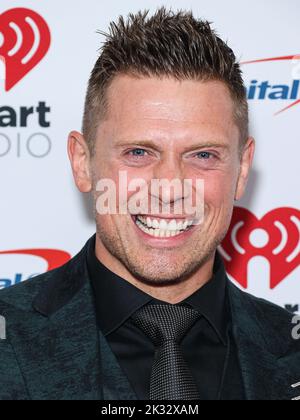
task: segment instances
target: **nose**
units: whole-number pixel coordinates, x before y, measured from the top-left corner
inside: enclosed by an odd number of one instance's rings
[[[184,179],[184,172],[182,162],[178,159],[172,155],[159,162],[159,163],[154,169],[153,175],[154,187],[155,188],[151,188],[151,194],[152,198],[158,200],[160,204],[165,205],[174,205],[179,202],[183,201],[186,197],[185,198]]]

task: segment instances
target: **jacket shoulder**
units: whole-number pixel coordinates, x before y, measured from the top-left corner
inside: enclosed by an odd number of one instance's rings
[[[270,342],[270,350],[274,349],[281,350],[283,354],[287,352],[296,352],[300,354],[300,339],[294,339],[293,332],[299,323],[299,319],[296,318],[297,315],[279,306],[264,299],[256,297],[239,289],[230,282],[231,305],[234,322],[244,329],[252,339],[259,342],[259,337],[252,337],[254,332],[260,331],[263,342]],[[300,332],[300,327],[297,328]]]
[[[26,310],[30,309],[32,302],[34,298],[42,289],[46,282],[50,282],[54,279],[62,276],[66,268],[66,265],[56,269],[43,274],[37,276],[30,280],[25,281],[17,285],[9,287],[0,291],[0,314],[3,308],[12,307],[10,306],[17,308],[21,310]]]
[[[61,297],[65,295],[68,302],[79,289],[82,283],[84,266],[84,259],[85,251],[81,250],[77,255],[64,265],[60,267],[17,285],[0,291],[0,322],[1,332],[6,334],[0,340],[0,374],[2,386],[0,389],[0,400],[25,400],[30,398],[20,365],[20,363],[16,349],[20,346],[19,350],[23,353],[26,348],[26,342],[34,343],[38,334],[48,323],[48,313],[51,314],[60,308],[65,303]]]
[[[2,315],[6,308],[14,308],[23,311],[32,310],[32,305],[35,297],[44,295],[51,304],[51,296],[57,297],[62,290],[66,290],[68,287],[71,292],[76,282],[71,280],[80,278],[86,246],[78,254],[65,264],[53,270],[37,276],[30,280],[25,281],[17,285],[4,289],[0,291],[0,315]]]
[[[254,310],[263,316],[266,316],[268,320],[269,318],[274,321],[274,317],[277,319],[290,320],[296,315],[284,308],[276,304],[266,300],[262,298],[257,297],[246,292],[239,290],[239,292],[243,298],[244,303],[246,303],[252,306]]]

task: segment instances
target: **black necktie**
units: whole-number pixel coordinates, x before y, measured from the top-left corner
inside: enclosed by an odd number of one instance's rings
[[[132,317],[133,321],[151,340],[155,346],[155,353],[154,362],[152,368],[150,386],[150,400],[192,400],[200,398],[198,392],[195,382],[189,369],[184,359],[180,346],[180,342],[188,331],[200,316],[200,314],[192,309],[184,306],[167,305],[146,305],[135,313]]]

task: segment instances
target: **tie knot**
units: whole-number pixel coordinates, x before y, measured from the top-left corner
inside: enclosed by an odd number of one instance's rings
[[[176,341],[178,344],[200,316],[198,312],[185,306],[175,305],[146,305],[136,312],[132,317],[133,322],[151,339],[155,346],[158,346],[169,340]]]

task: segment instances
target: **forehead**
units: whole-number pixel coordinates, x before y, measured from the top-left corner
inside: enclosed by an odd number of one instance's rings
[[[104,123],[107,129],[113,130],[115,135],[142,135],[145,131],[158,132],[173,135],[175,131],[185,137],[185,134],[193,132],[209,133],[213,136],[232,137],[233,131],[238,132],[233,120],[234,105],[227,87],[223,82],[215,81],[178,80],[171,78],[142,77],[138,78],[126,75],[120,75],[113,80],[107,92],[108,111]]]

